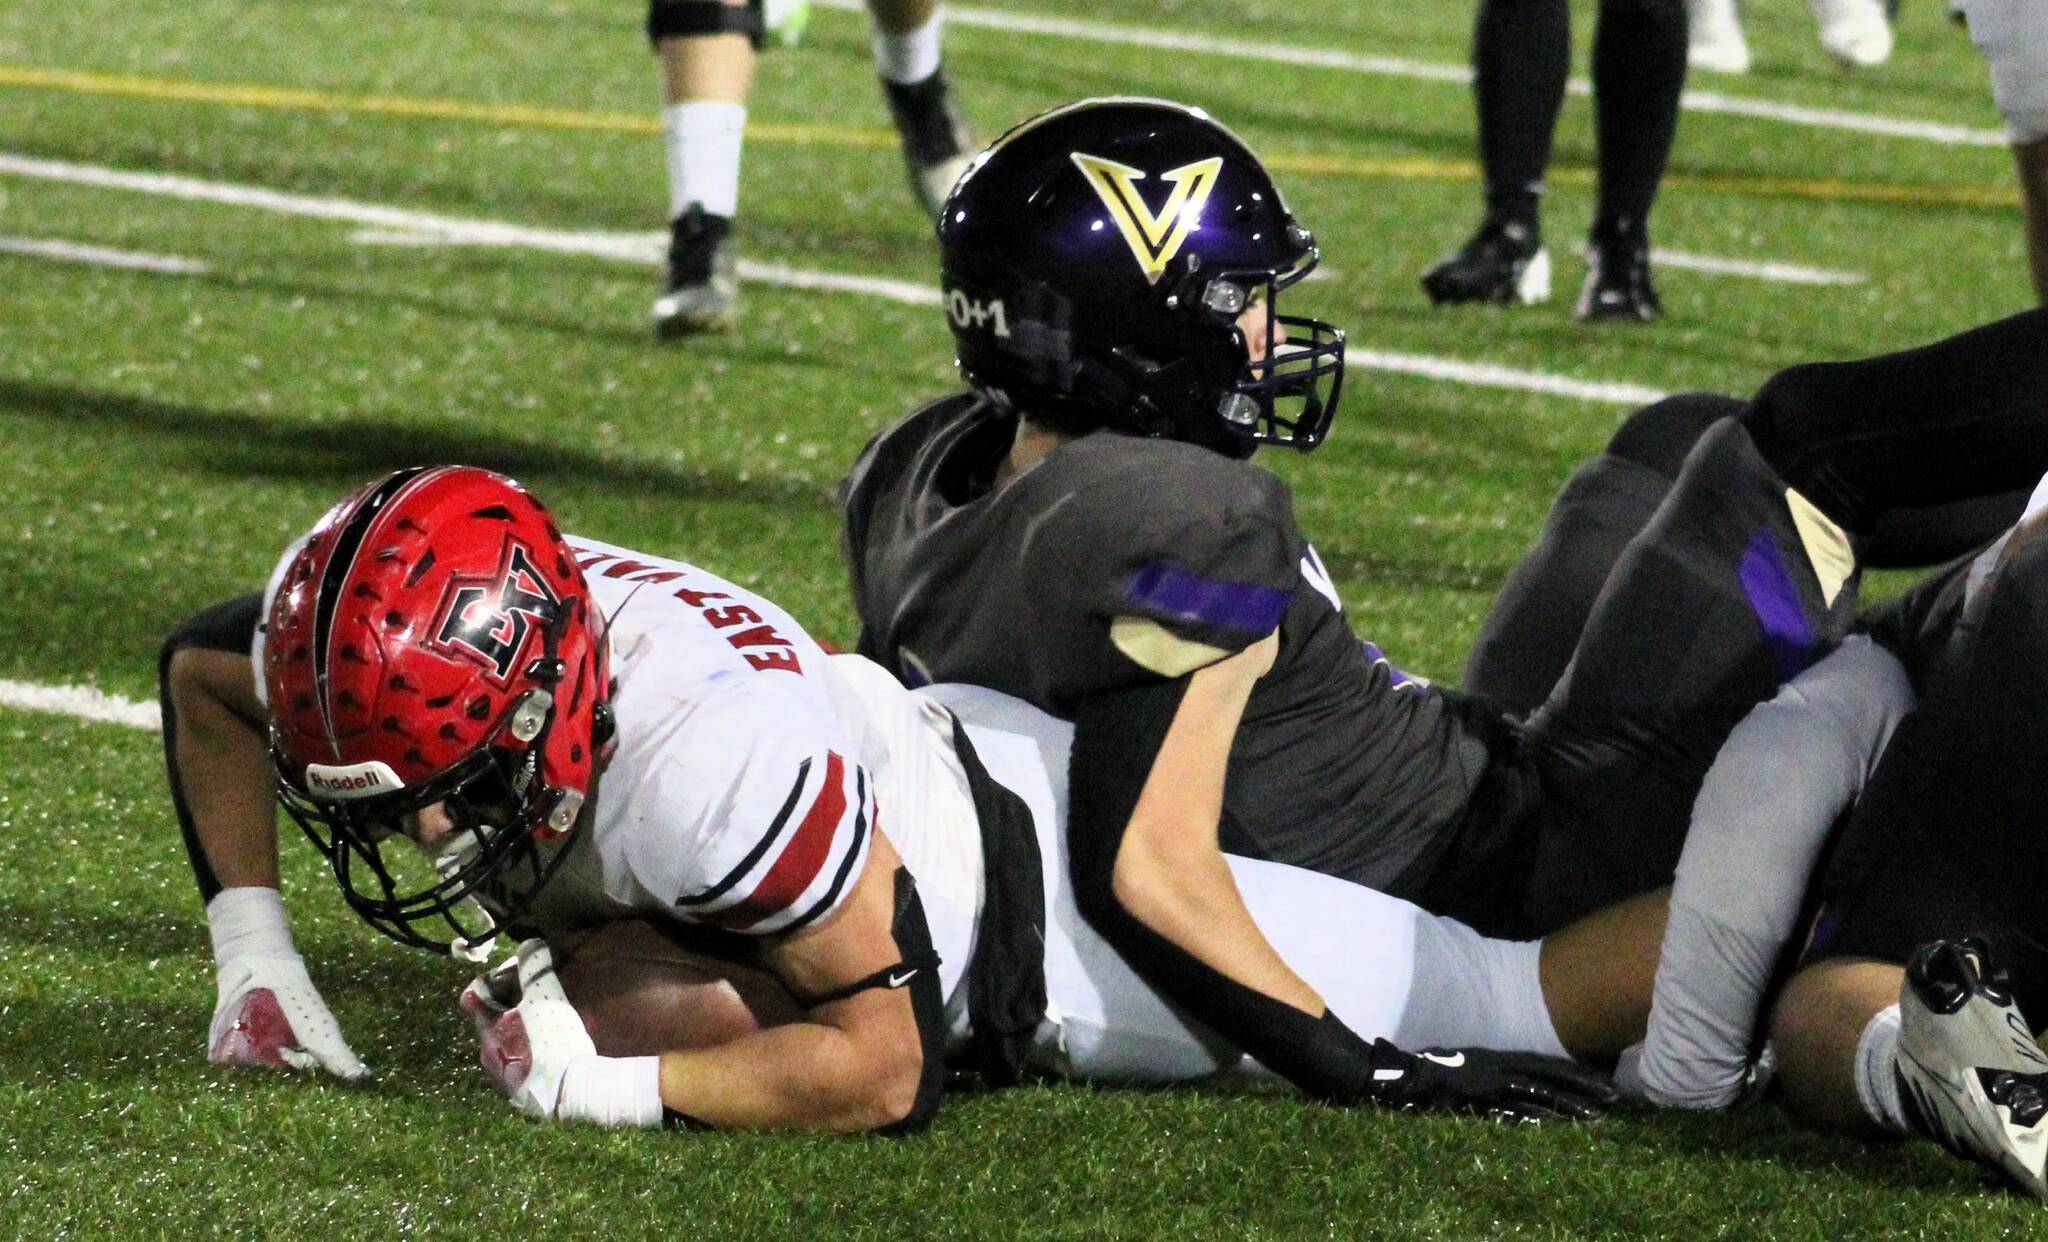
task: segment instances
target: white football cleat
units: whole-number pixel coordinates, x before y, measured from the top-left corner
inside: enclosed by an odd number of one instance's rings
[[[1733,0],[1688,0],[1689,30],[1688,63],[1693,68],[1731,74],[1747,73],[1751,65],[1751,57]]]
[[[1994,1169],[2037,1198],[2048,1199],[2048,1061],[2012,998],[2008,979],[1991,964],[1984,941],[1972,938],[1923,944],[1910,959],[1901,991],[1898,1072],[1925,1131],[1953,1152]]]
[[[477,1023],[481,1034],[480,1061],[486,1073],[522,1114],[540,1121],[554,1118],[564,1075],[571,1061],[597,1053],[583,1022],[559,984],[548,945],[538,938],[522,942],[516,953],[518,1000],[510,1009],[503,1008],[494,970],[472,982],[462,995],[462,1006]]]
[[[1894,44],[1894,37],[1882,0],[1809,0],[1809,7],[1819,28],[1819,39],[1825,49],[1848,67],[1871,67],[1882,63],[1890,57]]]

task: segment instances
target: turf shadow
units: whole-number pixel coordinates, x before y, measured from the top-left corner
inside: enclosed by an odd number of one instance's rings
[[[189,908],[176,911],[82,909],[74,905],[17,897],[7,900],[8,917],[0,922],[0,944],[26,950],[41,947],[67,952],[152,960],[172,955],[201,953],[207,949],[208,938],[196,893]],[[167,829],[175,839],[175,826]]]
[[[319,423],[279,420],[253,411],[217,408],[25,379],[0,377],[0,412],[77,426],[97,425],[144,435],[161,465],[175,460],[200,473],[351,485],[378,473],[424,462],[462,462],[522,477],[578,481],[652,499],[713,501],[785,508],[795,505],[830,510],[829,490],[802,481],[736,477],[642,461],[622,460],[559,441],[518,439],[477,429],[458,429],[360,415]]]
[[[1838,1135],[1823,1134],[1797,1126],[1780,1107],[1766,1106],[1732,1112],[1693,1115],[1671,1112],[1641,1113],[1630,1130],[1637,1142],[1661,1154],[1688,1161],[1719,1165],[1737,1162],[1791,1168],[1819,1179],[1847,1178],[1883,1190],[1947,1193],[1981,1184],[1984,1174],[1923,1142],[1864,1142]]]

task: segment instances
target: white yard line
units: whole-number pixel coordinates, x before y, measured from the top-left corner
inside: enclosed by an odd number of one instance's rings
[[[1865,283],[1868,278],[1866,273],[1774,261],[1752,261],[1702,255],[1658,248],[1652,251],[1653,262],[1658,266],[1755,279],[1770,282],[1822,286],[1847,286]]]
[[[1462,85],[1471,80],[1469,66],[1251,40],[1228,39],[1212,35],[979,8],[948,5],[946,21],[959,26],[1263,62]],[[1707,91],[1686,91],[1682,106],[1693,111],[1735,115],[1810,128],[1834,129],[1958,146],[2005,146],[2009,142],[2002,130],[1790,104]],[[862,0],[814,0],[822,8],[862,10]],[[1569,84],[1573,94],[1590,95],[1590,84],[1576,77]]]
[[[0,175],[11,175],[253,208],[287,215],[354,223],[385,234],[404,234],[412,245],[424,240],[522,248],[647,264],[660,261],[661,237],[655,234],[575,232],[456,217],[342,199],[312,196],[166,174],[134,172],[0,153]],[[1664,394],[1637,384],[1586,380],[1483,363],[1377,351],[1355,345],[1346,357],[1355,366],[1480,386],[1503,387],[1602,402],[1643,404]],[[800,269],[779,264],[747,262],[740,268],[745,279],[788,287],[853,293],[917,305],[936,305],[938,292],[929,286],[886,278]]]
[[[161,728],[159,705],[152,701],[135,701],[114,696],[85,685],[49,685],[0,679],[0,706],[60,714],[154,731]]]
[[[1652,258],[1661,266],[1780,283],[1829,286],[1857,285],[1868,281],[1865,273],[1776,261],[1753,261],[1657,249]],[[937,305],[937,291],[911,282],[798,269],[787,265],[741,260],[742,279],[788,287],[860,293],[918,305]],[[437,227],[433,229],[361,229],[349,235],[356,244],[399,247],[526,245],[481,222],[481,227]],[[592,240],[607,256],[652,265],[662,263],[667,243],[666,233],[578,233],[566,235]],[[1326,278],[1330,269],[1319,268],[1311,278]]]
[[[489,222],[445,222],[430,229],[364,229],[351,234],[351,240],[360,244],[411,247],[456,245],[509,246],[597,255],[655,267],[664,262],[668,239],[666,233],[585,233],[526,230],[527,237],[510,236]],[[937,289],[903,280],[795,268],[785,264],[742,259],[738,265],[741,280],[790,288],[852,293],[915,305],[940,305]],[[562,239],[589,239],[597,249],[584,249]],[[536,244],[531,234],[543,234],[542,244]]]
[[[1658,389],[1625,382],[1592,381],[1492,364],[1350,347],[1344,356],[1347,365],[1470,385],[1514,389],[1604,403],[1644,405],[1669,395]]]
[[[17,255],[85,265],[168,274],[205,274],[209,269],[205,263],[189,258],[117,249],[56,239],[0,236],[0,253]]]

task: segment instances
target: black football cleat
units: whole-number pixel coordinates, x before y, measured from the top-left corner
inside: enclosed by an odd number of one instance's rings
[[[1588,243],[1588,271],[1575,311],[1578,318],[1587,321],[1650,322],[1662,316],[1662,303],[1651,280],[1648,241],[1641,227],[1625,225],[1612,231],[1597,231]]]
[[[738,287],[737,254],[730,217],[705,213],[700,204],[694,204],[672,222],[667,278],[662,295],[653,303],[652,318],[656,338],[666,340],[693,334],[730,331],[735,324]]]
[[[951,97],[949,84],[943,67],[921,81],[906,85],[883,80],[885,96],[899,135],[911,189],[926,213],[936,219],[951,188],[966,169],[977,146]]]
[[[1551,294],[1551,262],[1535,226],[1518,221],[1489,218],[1459,249],[1432,264],[1421,276],[1422,286],[1434,305],[1480,302],[1503,304],[1532,304],[1547,301]]]

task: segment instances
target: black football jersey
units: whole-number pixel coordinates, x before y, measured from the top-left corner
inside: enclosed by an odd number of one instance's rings
[[[2024,537],[2016,527],[1974,554],[1955,561],[1929,575],[1893,599],[1869,609],[1857,624],[1902,661],[1922,703],[1950,692],[1954,681],[1972,659],[1978,624],[1990,591],[2001,576],[2002,566],[2016,556],[2016,542]]]
[[[1257,683],[1233,745],[1225,789],[1224,849],[1308,867],[1392,892],[1415,888],[1442,851],[1487,761],[1486,747],[1448,694],[1403,674],[1350,629],[1331,581],[1296,524],[1286,486],[1264,470],[1191,445],[1101,432],[1071,440],[998,489],[993,480],[1013,441],[1016,420],[969,393],[935,401],[871,441],[842,486],[845,548],[865,652],[911,685],[953,680],[995,688],[1069,720],[1087,696],[1185,673],[1250,645],[1278,628],[1281,646],[1273,670]]]

